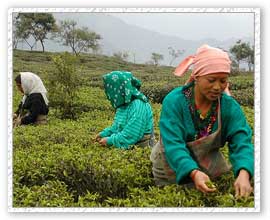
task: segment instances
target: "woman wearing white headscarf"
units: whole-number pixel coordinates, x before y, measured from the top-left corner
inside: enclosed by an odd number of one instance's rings
[[[14,121],[14,126],[32,124],[47,124],[47,115],[49,110],[48,106],[47,91],[40,77],[33,73],[29,72],[21,72],[15,79],[16,84],[19,91],[21,91],[24,95],[18,109],[14,115],[15,120]]]

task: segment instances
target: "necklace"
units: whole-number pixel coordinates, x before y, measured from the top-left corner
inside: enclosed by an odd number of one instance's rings
[[[210,109],[208,111],[206,115],[204,116],[201,111],[199,107],[199,106],[196,105],[195,101],[194,99],[194,104],[196,112],[199,116],[200,119],[203,120],[209,117],[211,112]],[[212,108],[212,105],[211,106]]]
[[[194,87],[193,85],[192,90],[190,100],[191,101],[190,106],[192,110],[191,112],[192,112],[194,126],[196,131],[195,139],[201,138],[202,137],[207,136],[211,133],[214,122],[215,124],[217,113],[216,115],[218,105],[217,102],[217,101],[212,102],[211,106],[209,110],[205,116],[202,115],[201,111],[197,105],[196,107],[195,98]]]

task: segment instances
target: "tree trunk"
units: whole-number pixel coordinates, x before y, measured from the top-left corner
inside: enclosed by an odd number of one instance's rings
[[[248,63],[249,71],[249,72],[253,71],[251,69],[251,63]]]
[[[40,39],[40,42],[42,46],[42,52],[46,51],[45,50],[43,41]]]
[[[134,52],[133,54],[133,59],[134,65],[136,63],[135,54]]]
[[[173,62],[176,58],[177,57],[173,57],[169,64],[169,66],[171,66]]]

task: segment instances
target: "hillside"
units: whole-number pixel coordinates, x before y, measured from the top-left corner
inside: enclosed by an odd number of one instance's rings
[[[163,34],[143,28],[133,25],[129,25],[118,18],[104,13],[53,13],[58,25],[61,20],[72,20],[76,21],[79,27],[87,27],[91,30],[94,31],[102,36],[102,40],[100,41],[101,47],[101,53],[105,55],[112,56],[114,53],[126,51],[130,52],[129,61],[140,63],[145,63],[151,61],[151,54],[155,52],[163,55],[165,60],[161,61],[161,65],[169,65],[172,58],[169,54],[168,47],[172,47],[176,50],[185,50],[185,53],[174,61],[172,65],[175,66],[185,57],[195,53],[197,48],[203,44],[208,44],[215,47],[220,47],[227,50],[235,44],[238,39],[233,38],[225,40],[220,40],[211,38],[211,32],[208,39],[198,40],[197,41],[169,35]],[[71,51],[70,48],[62,45],[58,42],[54,40],[49,39],[45,41],[45,50],[53,52],[66,51]],[[29,49],[26,44],[19,44],[17,49]],[[253,39],[249,38],[242,39],[242,41],[253,43]],[[38,44],[35,50],[40,50],[40,45]]]

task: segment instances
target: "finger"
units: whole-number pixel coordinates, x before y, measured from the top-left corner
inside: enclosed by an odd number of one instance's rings
[[[250,193],[251,192],[247,191],[244,196],[245,198],[249,197]]]
[[[207,192],[212,192],[216,191],[216,188],[209,188],[208,186],[204,184],[204,191]]]
[[[241,186],[243,187],[240,187],[240,196],[242,197],[246,197],[250,194],[249,190],[250,192],[250,188],[245,186]]]
[[[253,190],[253,188],[251,187],[247,188],[244,188],[241,193],[241,197],[242,196],[246,198],[249,197],[249,196]]]
[[[240,192],[239,197],[245,197],[246,195],[246,191],[241,189],[240,188]]]
[[[197,189],[202,192],[205,193],[206,193],[205,189],[203,187],[199,186],[198,185]]]
[[[204,192],[205,193],[212,192],[216,191],[216,188],[210,188],[204,183],[200,185],[198,186],[200,187],[198,187],[200,191]]]
[[[245,195],[246,191],[244,187],[239,187],[239,196],[242,197]]]
[[[248,192],[248,196],[250,196],[250,195],[253,191],[253,187],[250,187]]]
[[[235,189],[235,196],[236,198],[239,197],[240,193],[239,185],[238,187],[236,184]]]
[[[243,190],[241,191],[240,192],[240,196],[239,194],[237,198],[244,198],[242,197],[247,198],[249,196],[249,192]]]

